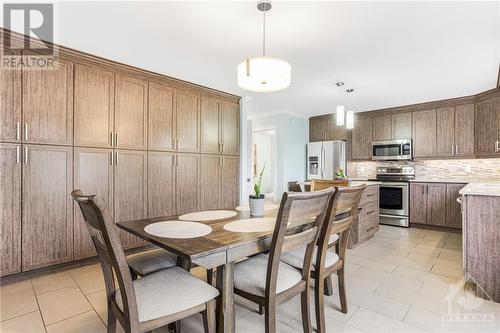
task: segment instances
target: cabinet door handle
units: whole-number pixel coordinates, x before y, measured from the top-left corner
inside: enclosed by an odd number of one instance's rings
[[[113,132],[110,132],[110,137],[111,145],[113,148],[114,144],[114,137]]]
[[[17,146],[16,149],[16,164],[20,164],[20,146]]]
[[[113,166],[114,165],[113,160],[113,152],[110,152],[109,156],[110,154],[110,165]]]
[[[495,152],[499,152],[500,150],[499,144],[500,142],[498,139],[495,143]]]
[[[29,137],[28,132],[28,123],[25,123],[25,139],[27,142]]]
[[[455,155],[454,146],[453,144],[451,147],[452,156],[453,155]]]
[[[458,149],[458,145],[459,144],[455,145],[455,155],[458,155],[459,151]]]
[[[28,164],[28,147],[24,147],[25,153],[24,160],[24,164]]]
[[[20,124],[18,121],[16,124],[16,140],[19,141],[20,139]]]
[[[181,144],[180,145],[181,139],[179,138],[177,138],[177,150],[180,150]]]
[[[118,163],[118,151],[116,151],[115,154],[115,164],[117,167]]]
[[[221,143],[222,151],[220,152],[224,153],[224,143]]]
[[[119,133],[115,132],[115,146],[118,146],[118,134]]]

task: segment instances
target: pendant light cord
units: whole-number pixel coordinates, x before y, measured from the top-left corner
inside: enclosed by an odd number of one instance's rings
[[[266,51],[265,47],[266,41],[266,10],[264,10],[263,13],[263,46],[262,53],[263,51],[263,56],[265,56],[265,51]]]

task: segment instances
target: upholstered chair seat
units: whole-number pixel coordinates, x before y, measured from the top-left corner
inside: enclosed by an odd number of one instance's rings
[[[339,239],[339,235],[337,233],[333,233],[329,238],[328,244],[330,245],[336,243]]]
[[[176,266],[177,262],[177,256],[162,249],[155,249],[157,250],[152,250],[130,255],[126,257],[128,263],[130,267],[137,275],[144,276],[158,271],[164,269]]]
[[[302,269],[306,247],[301,247],[288,252],[282,254],[281,258],[282,262],[287,264],[298,269]],[[339,259],[339,255],[331,251],[327,251],[325,258],[325,267],[329,267],[335,264]],[[317,246],[314,250],[312,262],[312,269],[314,272],[316,266]]]

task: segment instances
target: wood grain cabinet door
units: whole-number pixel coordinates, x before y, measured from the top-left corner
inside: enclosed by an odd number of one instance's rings
[[[426,186],[428,187],[427,194],[427,207],[428,211],[427,218],[427,224],[439,226],[446,226],[446,194],[447,196],[446,184],[438,183],[430,183]]]
[[[474,104],[467,104],[465,105],[460,105],[455,108],[455,148],[455,156],[466,157],[474,157]]]
[[[57,62],[57,70],[24,70],[22,76],[22,88],[23,130],[22,140],[26,143],[69,145],[73,144],[73,63],[61,60]]]
[[[222,134],[220,128],[222,123],[219,110],[220,101],[216,99],[207,97],[201,97],[200,103],[201,135],[201,153],[214,153],[216,154],[221,152],[221,138]]]
[[[22,186],[22,267],[24,271],[66,262],[72,260],[73,246],[73,202],[70,194],[72,190],[73,168],[73,147],[32,145],[23,145]]]
[[[446,227],[462,228],[462,222],[461,205],[455,200],[462,196],[458,193],[466,184],[446,184]]]
[[[407,139],[412,138],[412,116],[411,112],[396,114],[392,115],[392,139]]]
[[[431,110],[417,111],[412,113],[412,131],[413,145],[414,157],[432,157],[436,156],[436,110]]]
[[[427,183],[410,183],[410,223],[427,224]]]
[[[130,77],[116,75],[115,82],[115,117],[114,122],[115,134],[114,143],[115,147],[126,149],[136,149],[143,150],[147,149],[147,105],[148,87],[147,82]]]
[[[336,123],[336,119],[334,116],[330,116],[325,120],[327,128],[327,140],[347,140],[347,131],[346,126],[337,126]]]
[[[392,116],[390,115],[381,116],[373,117],[372,124],[373,128],[372,135],[373,141],[377,141],[392,140]]]
[[[115,150],[114,173],[114,214],[116,223],[121,222],[146,218],[147,216],[147,151],[122,150]],[[144,245],[145,241],[127,232],[120,230],[120,238],[124,247],[129,248],[137,246]]]
[[[487,100],[476,104],[475,109],[475,156],[495,156],[499,151],[496,146],[500,135],[500,97],[492,100]]]
[[[75,146],[82,146],[108,148],[112,147],[112,141],[111,136],[114,129],[114,74],[97,68],[93,68],[80,65],[75,65],[74,94],[74,142]]]
[[[177,154],[176,159],[176,204],[177,214],[184,214],[198,210],[199,172],[199,155],[193,154]]]
[[[183,152],[199,152],[200,148],[199,139],[200,122],[199,118],[199,96],[185,92],[180,91],[176,93],[176,116],[177,150]]]
[[[1,209],[0,220],[0,276],[16,273],[21,271],[21,156],[21,144],[12,144],[2,143],[0,146],[0,205]]]
[[[148,106],[149,110],[148,115],[149,120],[148,133],[149,137],[148,150],[171,151],[175,150],[175,123],[174,100],[175,91],[168,87],[149,83],[149,102]]]
[[[371,159],[372,155],[372,118],[368,117],[356,117],[352,131],[351,140],[351,155],[352,159],[367,160]]]
[[[222,156],[212,155],[201,155],[200,160],[200,179],[199,202],[199,209],[202,210],[218,209],[222,208],[221,203],[221,191],[220,187],[221,179],[221,173],[223,158]]]
[[[228,156],[224,156],[222,162],[221,185],[221,204],[222,208],[233,209],[238,206],[239,202],[239,161],[238,157]]]
[[[239,121],[240,109],[239,104],[222,101],[221,106],[221,119],[222,121],[221,126],[222,153],[230,155],[239,155]]]
[[[148,217],[151,218],[165,216],[172,216],[176,214],[175,199],[175,182],[176,178],[175,165],[175,154],[167,152],[154,152],[150,151],[148,154]]]
[[[445,108],[440,108],[436,110],[436,152],[437,156],[450,157],[455,155],[455,111],[454,107],[447,107]]]
[[[86,195],[97,194],[101,196],[106,203],[111,216],[113,216],[113,151],[110,149],[90,148],[74,147],[74,189],[79,189]],[[90,237],[80,208],[77,203],[74,203],[74,259],[76,260],[96,255],[95,249]]]
[[[0,141],[9,142],[21,142],[21,71],[17,70],[2,70],[0,77]]]
[[[312,142],[324,141],[325,139],[325,125],[324,121],[320,118],[314,118],[309,120],[309,141]]]

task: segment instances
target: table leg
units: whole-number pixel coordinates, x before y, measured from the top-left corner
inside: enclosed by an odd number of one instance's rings
[[[221,294],[217,299],[217,333],[235,333],[235,318],[234,295],[234,262],[231,263],[227,263],[217,268],[217,288]]]

